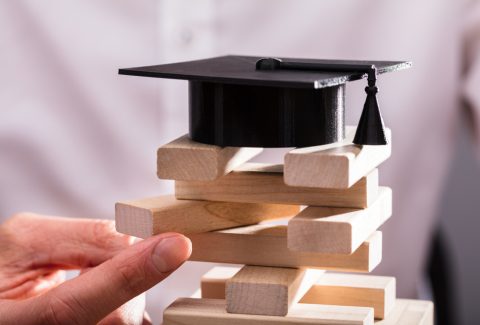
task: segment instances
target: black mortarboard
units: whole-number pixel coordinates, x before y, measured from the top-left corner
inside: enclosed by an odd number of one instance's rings
[[[375,83],[377,74],[399,70],[410,66],[410,62],[370,61],[352,61],[301,59],[279,59],[244,56],[223,56],[209,59],[169,64],[125,69],[119,69],[119,74],[176,79],[184,79],[189,81],[189,136],[195,141],[222,146],[251,147],[300,147],[326,144],[343,140],[345,125],[344,119],[345,89],[346,82],[364,78],[368,78],[367,97],[353,143],[364,145],[386,144],[383,122],[376,99],[377,88]]]

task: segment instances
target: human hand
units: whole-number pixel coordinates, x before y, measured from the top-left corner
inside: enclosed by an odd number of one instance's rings
[[[24,213],[13,217],[0,226],[0,324],[94,324],[100,322],[104,324],[149,324],[148,317],[144,312],[144,299],[142,293],[160,282],[181,265],[191,254],[191,243],[188,238],[176,233],[165,233],[133,244],[133,238],[116,232],[112,221],[47,217]],[[69,269],[78,269],[83,270],[78,277],[65,281],[65,270]]]

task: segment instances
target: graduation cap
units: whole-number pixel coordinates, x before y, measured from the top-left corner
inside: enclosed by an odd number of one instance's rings
[[[193,61],[125,69],[120,69],[119,74],[139,76],[189,80],[189,135],[193,141],[222,146],[251,147],[301,147],[327,144],[343,140],[345,132],[345,90],[347,82],[367,78],[368,84],[365,89],[367,96],[354,140],[355,145],[379,145],[386,144],[386,139],[383,122],[376,98],[378,90],[376,83],[378,74],[395,71],[411,66],[411,62],[371,61],[352,61],[308,59],[268,58],[232,55]]]

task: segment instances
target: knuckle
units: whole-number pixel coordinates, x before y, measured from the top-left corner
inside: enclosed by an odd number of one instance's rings
[[[115,228],[114,222],[109,220],[95,220],[92,227],[92,238],[96,238],[98,244],[103,247],[108,247],[114,249],[123,249],[129,247],[133,242],[132,237],[118,233]]]
[[[113,221],[107,220],[100,220],[96,219],[98,220],[93,220],[93,230],[94,234],[98,235],[102,235],[106,233],[108,234],[113,232],[114,230]]]
[[[93,238],[97,238],[99,242],[103,243],[108,244],[114,236],[114,229],[112,226],[110,221],[104,220],[94,220],[92,224],[92,228],[91,229]]]
[[[85,324],[86,322],[81,320],[79,315],[78,308],[82,308],[77,305],[75,301],[65,297],[59,295],[53,294],[48,299],[46,308],[44,308],[43,321],[42,323],[56,325],[70,324],[75,325]]]
[[[129,261],[127,260],[116,268],[119,281],[119,288],[122,293],[129,297],[133,297],[137,295],[140,289],[141,285],[144,280],[146,276],[145,269],[141,266],[137,265],[134,261]]]

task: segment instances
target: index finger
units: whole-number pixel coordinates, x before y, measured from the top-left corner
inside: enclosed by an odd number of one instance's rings
[[[171,233],[165,233],[147,239],[123,251],[104,263],[73,279],[68,281],[53,289],[44,295],[30,300],[33,313],[45,318],[45,323],[49,323],[53,320],[60,324],[67,323],[94,324],[128,301],[157,284],[179,267],[191,254],[191,243],[189,239],[179,234]]]
[[[79,219],[59,217],[44,216],[30,213],[21,213],[7,221],[2,227],[11,239],[9,244],[22,251],[28,255],[28,267],[55,266],[66,268],[85,268],[98,265],[109,259],[125,248],[133,244],[134,238],[116,232],[114,222],[110,220]]]

